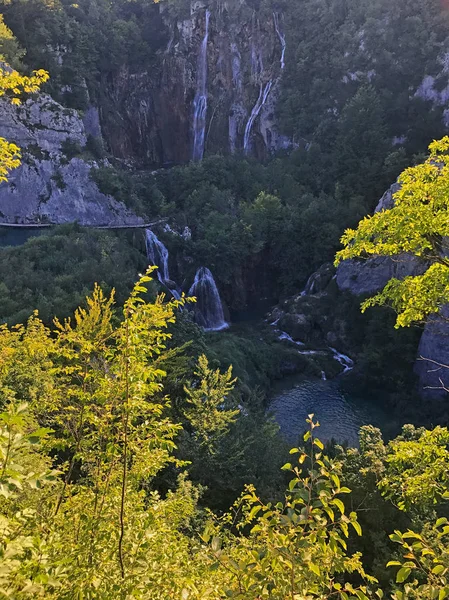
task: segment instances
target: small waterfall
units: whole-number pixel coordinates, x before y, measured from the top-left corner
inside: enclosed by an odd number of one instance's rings
[[[223,307],[217,287],[213,277],[211,271],[205,267],[201,267],[196,273],[194,282],[189,291],[189,296],[198,298],[195,307],[195,317],[198,324],[208,331],[218,331],[229,327],[224,318]]]
[[[283,32],[281,32],[279,21],[279,17],[278,13],[274,12],[273,14],[273,18],[275,29],[281,44],[282,51],[280,60],[281,70],[284,70],[285,66],[285,54],[287,45],[285,36]]]
[[[160,282],[165,284],[170,278],[169,274],[168,259],[169,254],[167,249],[165,246],[150,229],[146,229],[146,244],[147,256],[150,264],[158,267],[157,276]]]
[[[301,293],[301,296],[312,295],[318,291],[317,289],[317,285],[320,281],[321,275],[319,271],[317,271],[312,274],[307,281],[306,285],[304,289]]]
[[[263,84],[260,84],[260,91],[259,96],[255,105],[252,111],[245,129],[244,140],[244,150],[245,154],[248,154],[250,147],[250,138],[253,126],[256,119],[259,115],[262,108],[266,102],[270,93],[271,89],[273,85],[273,81],[269,80],[264,88]]]
[[[198,60],[197,89],[194,101],[194,108],[193,131],[194,137],[192,157],[193,161],[198,161],[202,160],[204,153],[207,107],[207,49],[209,33],[210,11],[206,9],[205,26],[205,35],[202,42]]]
[[[343,367],[344,368],[343,373],[346,373],[352,370],[354,366],[354,361],[349,357],[337,351],[335,348],[329,347],[329,348],[333,354],[333,358],[340,363]]]

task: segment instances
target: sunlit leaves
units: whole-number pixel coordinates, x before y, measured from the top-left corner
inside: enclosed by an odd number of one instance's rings
[[[49,76],[47,72],[43,70],[35,71],[32,76],[23,76],[13,69],[0,67],[0,97],[5,96],[10,100],[12,104],[20,104],[20,95],[25,94],[37,92],[39,87],[48,80]],[[0,183],[7,180],[7,175],[10,170],[16,168],[20,165],[20,149],[14,144],[0,137]]]
[[[394,196],[395,204],[393,208],[381,211],[362,220],[356,230],[347,230],[341,240],[345,248],[337,254],[336,265],[343,260],[376,256],[398,257],[407,254],[423,261],[424,275],[406,277],[403,281],[394,279],[387,284],[383,291],[364,303],[363,309],[378,304],[391,304],[398,314],[396,327],[409,326],[415,322],[423,322],[430,315],[438,312],[443,305],[449,301],[449,262],[447,258],[447,237],[449,233],[449,136],[434,142],[429,147],[430,155],[425,163],[405,170],[398,180],[401,186]]]

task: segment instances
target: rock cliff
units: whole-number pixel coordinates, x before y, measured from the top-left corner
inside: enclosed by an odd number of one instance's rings
[[[85,125],[76,111],[64,108],[49,96],[43,94],[28,100],[20,106],[14,106],[4,100],[0,102],[0,136],[16,143],[22,150],[22,165],[10,173],[8,181],[0,185],[0,221],[6,223],[63,223],[77,221],[81,224],[93,225],[134,224],[142,221],[123,205],[111,197],[102,194],[91,178],[91,170],[97,167],[95,161],[76,156],[67,156],[63,149],[68,145],[81,151],[87,140]]]
[[[204,137],[203,149],[209,153],[240,151],[261,157],[274,150],[289,146],[289,141],[276,130],[274,112],[285,62],[286,43],[282,13],[256,11],[243,2],[231,7],[228,2],[218,3],[209,11],[202,2],[192,2],[190,15],[182,20],[174,19],[165,3],[160,5],[161,27],[165,29],[167,39],[165,48],[159,52],[157,62],[147,71],[134,72],[127,66],[122,67],[114,76],[105,78],[101,85],[102,93],[99,102],[103,133],[114,156],[124,159],[137,159],[146,164],[169,165],[187,162],[194,157],[195,134]],[[201,112],[199,120],[195,118],[195,111]],[[199,126],[203,128],[202,133],[194,130]]]

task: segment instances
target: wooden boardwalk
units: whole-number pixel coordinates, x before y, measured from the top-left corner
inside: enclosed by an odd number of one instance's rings
[[[147,229],[166,222],[166,218],[150,223],[127,225],[79,225],[82,227],[97,229],[108,229],[112,230],[129,229]],[[38,223],[4,223],[0,222],[0,228],[34,229],[43,228],[49,228],[75,223],[62,223],[58,224]]]

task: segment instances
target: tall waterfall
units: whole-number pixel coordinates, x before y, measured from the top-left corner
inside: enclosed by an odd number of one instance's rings
[[[205,35],[202,42],[200,52],[198,59],[197,85],[197,89],[194,101],[194,107],[193,130],[194,137],[192,159],[196,161],[202,160],[204,153],[207,107],[207,50],[209,31],[210,11],[206,9],[205,26]]]
[[[281,31],[279,21],[279,17],[278,13],[274,12],[273,14],[273,18],[275,29],[281,44],[282,51],[280,60],[281,70],[284,70],[285,66],[285,59],[286,45],[287,47],[286,41],[285,34]]]
[[[253,108],[245,129],[244,138],[244,145],[243,145],[245,154],[249,153],[250,147],[250,138],[252,130],[254,123],[260,112],[267,100],[270,92],[273,85],[273,81],[271,79],[266,85],[260,84],[260,91],[259,96],[255,105]]]
[[[223,307],[217,287],[213,277],[211,271],[205,267],[201,267],[196,273],[194,282],[189,291],[189,296],[194,296],[198,299],[195,305],[195,316],[197,323],[206,330],[213,331],[218,331],[229,327],[224,318]]]
[[[245,155],[250,152],[250,139],[254,123],[267,101],[271,91],[279,79],[276,80],[271,79],[264,85],[260,83],[260,89],[259,96],[252,110],[245,129],[243,146]],[[276,33],[279,39],[281,46],[281,53],[280,62],[281,72],[285,69],[285,55],[287,45],[285,35],[281,30],[278,13],[273,12],[273,21]],[[258,65],[260,77],[263,72],[263,67],[262,60],[253,47],[252,52],[252,73],[255,77]]]

